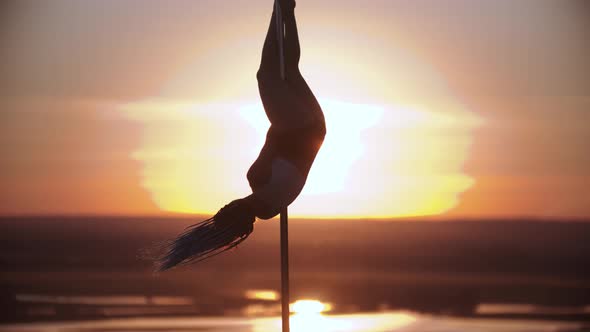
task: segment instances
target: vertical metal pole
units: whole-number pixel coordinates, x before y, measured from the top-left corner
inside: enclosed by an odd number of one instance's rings
[[[285,68],[284,49],[284,23],[282,18],[282,14],[280,6],[277,0],[275,0],[275,11],[276,15],[277,33],[280,56],[279,58],[280,60],[280,69],[281,77],[284,81],[286,78]]]
[[[286,207],[280,212],[280,235],[281,257],[281,300],[282,322],[282,332],[290,332],[290,323],[289,319],[290,315],[290,310],[289,306],[290,302],[289,281],[289,265],[288,242],[288,208]],[[284,81],[286,78],[284,52],[284,23],[282,19],[282,15],[280,6],[278,0],[275,0],[275,9],[277,28],[277,33],[280,56],[280,69],[281,77]]]
[[[281,246],[281,299],[282,321],[282,332],[289,332],[290,329],[289,324],[290,310],[289,305],[290,301],[289,290],[289,265],[288,242],[288,210],[286,207],[281,211],[280,218],[280,230],[281,234],[280,238]]]

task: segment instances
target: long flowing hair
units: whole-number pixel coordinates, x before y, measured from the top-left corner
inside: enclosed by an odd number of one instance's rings
[[[251,211],[244,200],[236,200],[225,206],[216,213],[213,217],[188,227],[176,239],[166,242],[163,246],[164,254],[157,258],[156,264],[156,268],[159,272],[168,270],[180,265],[198,262],[222,253],[235,247],[241,243],[252,233],[255,220],[255,216]]]

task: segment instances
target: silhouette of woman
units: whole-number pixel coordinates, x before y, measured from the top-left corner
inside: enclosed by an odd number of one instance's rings
[[[312,164],[323,142],[326,132],[324,116],[320,105],[299,71],[300,47],[296,21],[294,13],[295,0],[279,0],[283,20],[285,25],[284,48],[285,80],[281,76],[281,68],[276,19],[277,13],[274,9],[264,44],[261,62],[257,75],[260,96],[267,116],[271,124],[266,136],[266,141],[258,157],[249,169],[247,176],[252,192],[249,196],[234,201],[225,206],[213,217],[190,227],[175,240],[167,244],[167,252],[160,260],[159,270],[165,270],[180,264],[202,260],[232,248],[244,240],[252,231],[256,217],[263,219],[269,219],[275,216],[297,198],[304,186]]]

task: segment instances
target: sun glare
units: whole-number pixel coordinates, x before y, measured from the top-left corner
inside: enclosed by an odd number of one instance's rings
[[[306,36],[305,56],[301,64],[304,75],[320,101],[327,121],[327,137],[313,166],[302,194],[290,207],[294,217],[323,218],[377,218],[434,215],[446,212],[458,204],[460,195],[471,187],[475,181],[462,169],[472,141],[472,132],[480,123],[480,119],[466,108],[449,88],[444,77],[406,41],[389,42],[385,35],[377,35],[368,39],[365,33],[352,34],[347,29],[319,30]],[[256,91],[255,71],[259,61],[260,45],[251,41],[260,39],[267,27],[234,30],[234,36],[205,49],[192,63],[180,66],[177,73],[164,82],[157,96],[119,106],[120,111],[143,127],[143,140],[131,156],[142,164],[142,184],[160,209],[173,212],[212,214],[230,201],[251,194],[245,175],[262,147],[269,124]],[[324,46],[325,40],[332,40],[328,51]],[[357,44],[365,46],[363,50],[350,48]],[[171,101],[192,100],[184,104]]]
[[[352,165],[364,154],[364,147],[361,136],[363,131],[376,125],[383,113],[383,109],[374,105],[353,104],[328,100],[321,103],[324,110],[329,132],[321,149],[329,152],[319,154],[313,168],[315,174],[321,174],[321,178],[313,178],[306,184],[305,193],[312,195],[340,192],[346,190],[346,184]],[[255,129],[257,134],[261,139],[254,152],[258,152],[270,124],[261,105],[254,104],[245,107],[240,110],[240,115]]]
[[[349,103],[332,100],[321,100],[328,126],[327,137],[313,167],[302,195],[293,205],[293,215],[305,217],[330,217],[351,218],[432,215],[444,212],[458,204],[458,195],[473,185],[473,180],[461,170],[471,141],[470,130],[474,125],[472,119],[460,111],[430,112],[425,105],[406,105],[386,106]],[[269,124],[260,103],[242,104],[237,103],[217,104],[171,104],[153,99],[121,106],[127,116],[143,124],[145,134],[141,145],[132,156],[143,164],[142,185],[161,209],[174,212],[211,214],[231,200],[248,195],[250,191],[245,174],[262,147]]]

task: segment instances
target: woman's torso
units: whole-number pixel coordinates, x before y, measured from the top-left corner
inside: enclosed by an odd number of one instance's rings
[[[248,180],[252,189],[262,186],[268,182],[272,174],[271,166],[274,160],[279,158],[285,160],[294,165],[303,177],[307,178],[312,165],[323,142],[326,131],[324,121],[319,121],[311,126],[292,131],[283,132],[277,130],[271,126],[267,133],[265,146],[257,159],[248,171]]]

